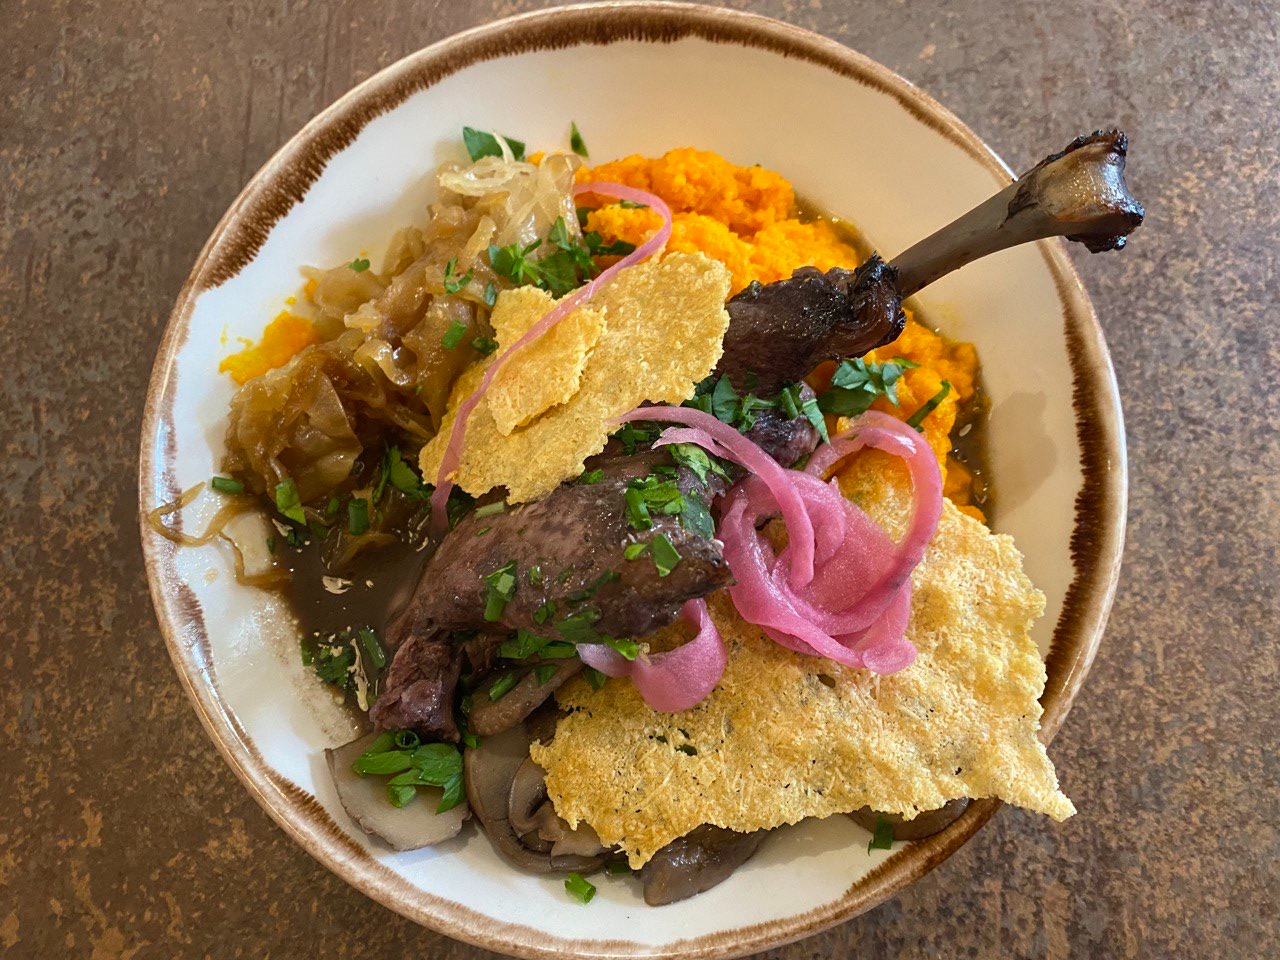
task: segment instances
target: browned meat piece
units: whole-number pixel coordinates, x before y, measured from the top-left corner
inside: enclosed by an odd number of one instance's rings
[[[454,692],[461,672],[462,652],[448,634],[433,632],[410,638],[397,650],[387,675],[384,690],[370,711],[370,716],[378,730],[412,729],[427,739],[457,741],[459,734],[454,717]]]
[[[874,255],[855,271],[836,268],[824,273],[810,266],[797,270],[790,279],[763,285],[755,282],[729,300],[726,307],[731,319],[716,376],[726,376],[741,391],[754,374],[756,385],[750,389],[759,396],[772,396],[788,384],[799,382],[824,360],[859,356],[900,336],[905,322],[896,285],[896,271]]]
[[[441,629],[456,630],[494,628],[485,618],[488,574],[514,563],[515,592],[499,614],[498,626],[510,630],[521,628],[553,638],[586,619],[595,631],[613,637],[641,636],[674,620],[686,599],[703,596],[730,581],[718,542],[686,529],[677,516],[654,515],[652,529],[638,532],[628,520],[625,497],[629,480],[648,476],[655,466],[671,466],[670,453],[660,449],[604,460],[599,467],[604,474],[597,484],[567,483],[542,500],[486,516],[468,515],[444,540],[424,570],[417,592],[389,630],[388,642],[397,647],[413,636]],[[662,578],[649,555],[627,561],[623,552],[630,543],[651,541],[658,533],[666,536],[682,558],[670,574]],[[675,481],[684,496],[696,494],[708,502],[720,489],[701,483],[690,470],[680,467]]]

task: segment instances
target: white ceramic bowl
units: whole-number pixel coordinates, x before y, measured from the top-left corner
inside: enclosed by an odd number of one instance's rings
[[[635,3],[550,10],[474,29],[410,56],[358,86],[306,126],[254,178],[214,231],[178,300],[155,365],[142,438],[139,494],[145,511],[216,472],[232,383],[216,369],[238,336],[254,338],[299,285],[298,267],[379,255],[396,227],[424,220],[435,165],[460,154],[459,133],[464,124],[520,135],[535,148],[565,146],[570,118],[584,131],[595,160],[692,145],[779,171],[807,198],[855,223],[889,257],[986,197],[1011,179],[1005,165],[950,113],[889,70],[827,39],[762,17],[677,4]],[[236,773],[273,818],[317,858],[373,898],[428,926],[494,950],[532,957],[734,957],[803,936],[870,908],[937,864],[973,834],[998,805],[979,801],[950,829],[929,840],[867,855],[866,833],[842,816],[781,831],[731,880],[693,900],[661,908],[644,907],[635,880],[609,879],[585,909],[565,896],[561,878],[530,877],[508,867],[474,828],[437,850],[396,854],[371,841],[344,815],[326,772],[321,750],[349,738],[350,722],[300,665],[292,625],[278,599],[234,583],[229,555],[214,547],[177,549],[143,524],[142,535],[155,606],[176,667],[206,728]],[[1043,734],[1049,738],[1062,721],[1092,659],[1111,599],[1124,531],[1125,465],[1119,403],[1102,333],[1059,243],[1005,251],[929,287],[920,302],[947,334],[977,343],[990,398],[991,472],[999,495],[998,530],[1015,535],[1029,574],[1049,598],[1036,638],[1049,663]],[[1045,130],[1046,153],[1081,131]]]

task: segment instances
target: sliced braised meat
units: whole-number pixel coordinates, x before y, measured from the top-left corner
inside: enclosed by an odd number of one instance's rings
[[[488,670],[496,656],[496,650],[502,639],[498,634],[484,633],[459,641],[446,632],[430,631],[420,636],[411,637],[396,649],[381,693],[369,714],[377,730],[412,729],[425,739],[457,742],[459,735],[455,720],[455,689],[464,667],[473,675]]]
[[[731,319],[716,376],[727,376],[741,390],[753,374],[757,381],[751,392],[769,397],[789,384],[801,381],[823,360],[859,356],[900,336],[905,321],[896,284],[896,271],[874,255],[855,271],[835,268],[825,273],[812,267],[800,268],[788,279],[764,285],[754,282],[725,304]]]
[[[645,902],[652,906],[672,903],[694,896],[719,884],[756,852],[767,831],[744,834],[718,827],[704,824],[683,837],[676,839],[659,850],[640,870]]]
[[[661,449],[601,461],[602,478],[594,484],[566,483],[542,500],[483,517],[468,515],[445,539],[426,566],[412,600],[391,627],[388,637],[393,646],[432,630],[494,628],[485,619],[488,575],[513,562],[517,589],[500,613],[499,627],[521,628],[556,637],[560,621],[575,616],[592,618],[595,631],[613,637],[641,636],[673,621],[685,600],[705,595],[729,583],[730,575],[718,543],[686,529],[677,516],[654,515],[652,530],[636,531],[628,520],[625,497],[629,481],[648,476],[655,466],[672,464],[669,453]],[[679,564],[663,578],[648,558],[627,561],[625,547],[659,534],[665,535],[681,556]],[[708,502],[720,489],[701,483],[695,474],[682,466],[675,480],[684,495],[696,493]]]

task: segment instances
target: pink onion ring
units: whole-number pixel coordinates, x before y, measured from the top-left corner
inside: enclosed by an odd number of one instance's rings
[[[468,419],[489,388],[495,376],[513,353],[542,336],[611,281],[623,270],[644,260],[662,249],[671,235],[672,219],[670,209],[661,198],[648,192],[617,183],[602,181],[582,184],[574,188],[574,197],[590,193],[646,205],[662,216],[663,224],[654,235],[616,263],[603,271],[593,280],[564,297],[520,338],[500,354],[487,368],[477,389],[464,400],[458,409],[437,474],[431,501],[432,512],[431,531],[433,537],[441,538],[448,531],[447,500],[454,485],[451,478],[460,464]]]
[[[584,663],[611,677],[630,676],[643,699],[653,709],[662,712],[675,712],[691,708],[709,695],[722,675],[727,663],[727,653],[704,600],[694,598],[683,605],[681,615],[697,626],[698,632],[694,639],[670,651],[649,655],[642,653],[633,661],[629,661],[613,648],[602,644],[581,644],[576,648]]]

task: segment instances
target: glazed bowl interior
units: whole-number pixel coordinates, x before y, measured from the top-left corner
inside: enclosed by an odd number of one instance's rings
[[[566,149],[570,119],[578,122],[594,161],[691,145],[782,172],[809,203],[855,223],[878,250],[890,257],[995,191],[1010,179],[1005,169],[958,120],[888,71],[828,41],[760,17],[674,5],[638,4],[551,11],[493,25],[421,52],[369,80],[316,119],[259,173],[214,233],[178,304],[156,364],[142,446],[141,497],[146,510],[218,471],[231,381],[216,369],[240,338],[254,339],[300,286],[299,265],[328,265],[367,255],[376,263],[398,227],[424,223],[438,163],[464,157],[458,136],[464,124],[497,130],[527,141],[531,149]],[[235,584],[230,554],[215,546],[177,549],[142,528],[155,603],[175,661],[206,726],[236,771],[276,820],[332,869],[394,909],[452,935],[504,952],[547,956],[736,955],[802,935],[868,908],[948,855],[989,816],[994,804],[978,804],[944,835],[868,854],[866,833],[843,816],[782,830],[727,882],[694,900],[657,909],[643,907],[636,880],[601,877],[597,898],[586,908],[565,896],[562,877],[532,877],[508,868],[474,827],[438,849],[396,854],[366,837],[343,813],[324,768],[322,750],[351,737],[351,721],[303,669],[289,612],[273,595]],[[1046,244],[994,255],[942,281],[918,297],[924,316],[946,334],[976,343],[990,399],[989,445],[997,531],[1013,534],[1049,604],[1034,636],[1049,662],[1045,732],[1056,730],[1092,657],[1108,604],[1122,532],[1124,473],[1118,401],[1098,326],[1060,247]],[[1045,131],[1048,150],[1076,132]]]

